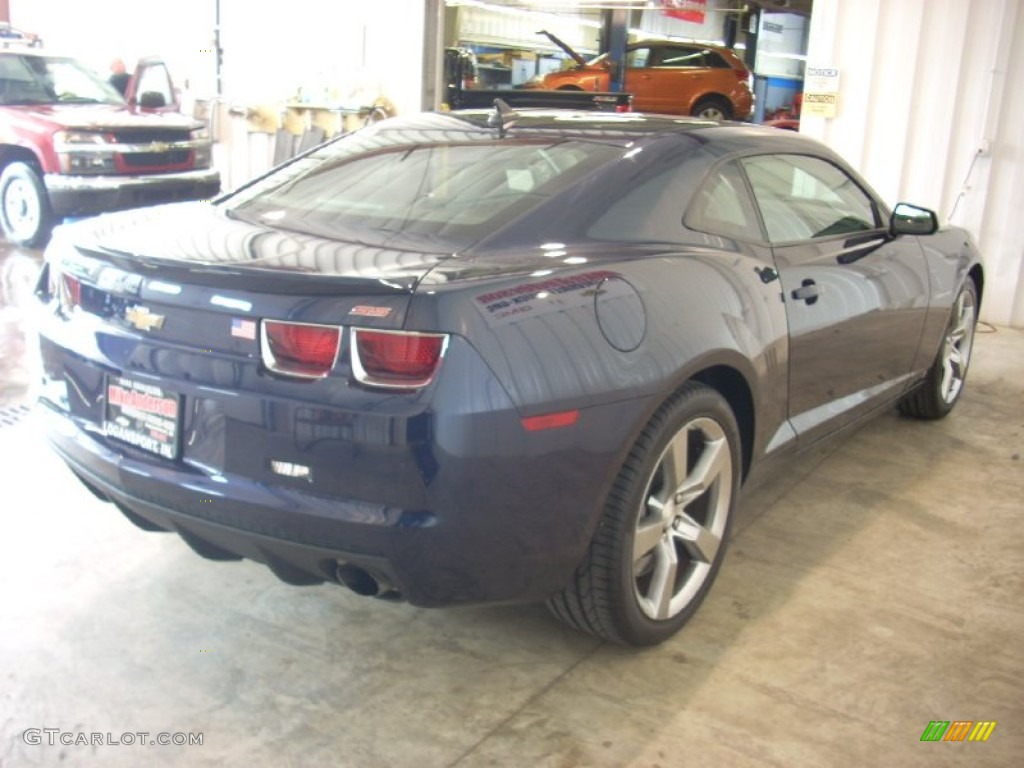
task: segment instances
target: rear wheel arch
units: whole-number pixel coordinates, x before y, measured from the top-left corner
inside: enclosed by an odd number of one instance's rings
[[[747,379],[738,369],[727,365],[716,365],[700,371],[690,377],[688,381],[697,381],[710,387],[723,396],[730,406],[740,431],[742,466],[742,478],[746,478],[752,462],[756,421],[753,394]]]
[[[975,264],[969,271],[967,277],[973,280],[977,293],[978,305],[981,306],[984,290],[984,273],[981,264]]]

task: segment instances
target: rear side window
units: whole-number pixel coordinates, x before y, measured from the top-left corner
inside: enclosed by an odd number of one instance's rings
[[[801,241],[875,229],[880,225],[874,203],[864,190],[844,171],[824,159],[801,155],[772,155],[747,158],[741,161],[748,177],[770,241],[774,243]]]
[[[755,207],[750,197],[740,169],[734,161],[722,166],[708,178],[696,194],[686,217],[686,224],[693,229],[734,239],[749,241],[760,241],[764,240]]]
[[[704,58],[707,66],[711,68],[732,68],[731,66],[722,55],[714,51],[708,50],[704,50]]]

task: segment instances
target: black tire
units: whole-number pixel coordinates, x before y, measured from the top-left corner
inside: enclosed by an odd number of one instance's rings
[[[0,176],[0,226],[9,241],[27,247],[42,245],[48,238],[53,225],[53,217],[45,188],[37,171],[26,162],[13,162],[6,166]]]
[[[705,97],[698,101],[691,112],[692,116],[700,117],[721,121],[732,119],[732,108],[728,101],[719,97]]]
[[[701,383],[690,382],[664,403],[644,429],[627,458],[606,501],[604,512],[588,551],[568,586],[548,600],[548,607],[559,619],[578,629],[620,644],[643,646],[659,644],[676,633],[695,612],[713,582],[723,559],[739,494],[741,467],[739,430],[729,405],[719,393]]]
[[[945,417],[954,407],[961,396],[968,371],[977,319],[978,300],[977,289],[973,279],[968,277],[953,304],[939,351],[924,380],[898,402],[898,409],[904,415],[920,419],[933,420]]]

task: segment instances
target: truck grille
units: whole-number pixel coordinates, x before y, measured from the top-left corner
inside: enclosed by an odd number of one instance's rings
[[[188,141],[191,133],[186,129],[156,129],[146,128],[144,129],[117,129],[113,132],[118,143],[127,144],[145,144],[153,142],[170,143]]]
[[[124,164],[129,168],[160,167],[172,165],[181,165],[189,162],[191,151],[184,148],[184,150],[173,150],[165,152],[141,152],[127,153],[123,155]]]

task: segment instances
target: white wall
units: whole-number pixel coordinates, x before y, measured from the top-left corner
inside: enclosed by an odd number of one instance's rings
[[[891,204],[904,199],[938,210],[941,219],[970,229],[985,257],[986,287],[982,318],[995,323],[1024,327],[1024,228],[1020,221],[1024,205],[1024,16],[1021,0],[815,0],[809,37],[808,66],[837,66],[841,71],[838,115],[835,119],[803,118],[800,130],[824,141],[853,163]]]
[[[417,111],[421,104],[425,0],[333,0],[290,0],[284,4],[268,4],[242,0],[221,0],[225,95],[235,101],[263,104],[292,97],[300,86],[336,93],[346,105],[369,104],[380,94],[391,100],[399,111]]]
[[[224,97],[230,102],[266,104],[292,96],[300,85],[321,84],[360,104],[382,93],[403,111],[420,109],[425,0],[291,0],[281,5],[242,0],[221,0]],[[167,6],[147,0],[10,0],[12,25],[41,34],[48,48],[78,56],[105,73],[112,58],[119,57],[130,63],[141,55],[159,55],[167,59],[179,84],[188,79],[201,98],[214,94],[215,59],[212,50],[215,19],[215,0],[176,0]]]
[[[657,35],[721,43],[723,39],[725,16],[725,10],[731,4],[726,0],[706,0],[704,23],[685,21],[665,14],[664,9],[656,8],[642,10],[640,28],[644,34]]]
[[[804,72],[802,57],[805,50],[807,20],[804,16],[788,13],[765,13],[760,14],[757,46],[756,71],[759,76],[779,76],[802,79]]]
[[[8,0],[12,26],[41,35],[48,49],[80,58],[106,76],[113,58],[121,58],[131,67],[140,56],[160,55],[170,64],[177,85],[181,86],[187,78],[194,89],[212,92],[214,68],[212,49],[214,22],[214,0],[177,0],[168,7],[138,0]]]

